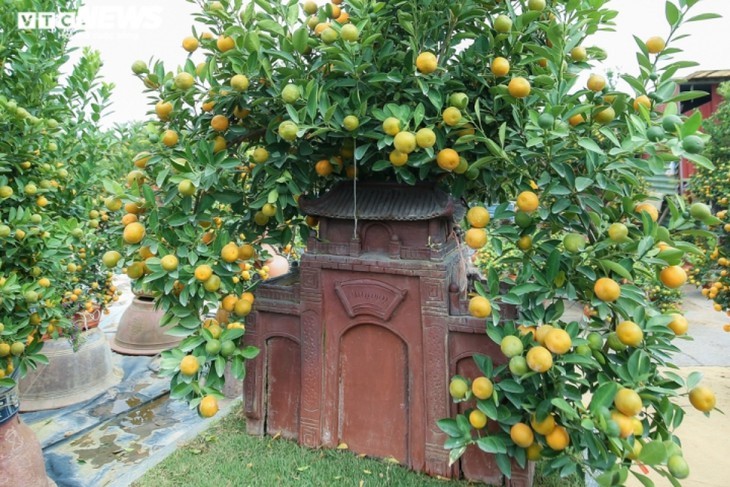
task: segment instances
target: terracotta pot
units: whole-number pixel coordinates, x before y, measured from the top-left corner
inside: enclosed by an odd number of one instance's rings
[[[95,306],[91,312],[81,311],[73,315],[72,321],[77,328],[83,331],[98,327],[101,319],[102,312],[100,306]]]
[[[141,288],[137,288],[133,286],[132,289],[132,294],[137,297],[144,298],[149,298],[154,299],[155,296],[148,291],[148,290]]]
[[[114,370],[111,349],[103,331],[97,327],[80,333],[81,345],[75,353],[68,339],[62,338],[46,342],[43,352],[50,362],[46,365],[40,365],[34,370],[29,370],[27,375],[19,381],[18,388],[20,394],[22,411],[32,411],[61,408],[88,400],[101,394],[119,382],[123,373]]]
[[[47,477],[41,447],[33,431],[21,421],[17,413],[18,403],[17,389],[14,387],[10,389],[0,389],[0,487],[55,487],[55,483]]]
[[[71,320],[76,329],[83,332],[98,327],[100,323],[102,312],[101,308],[99,306],[95,306],[91,312],[85,311],[80,311],[74,314],[71,318]],[[42,341],[45,342],[50,342],[60,337],[64,336],[63,330],[59,329],[57,331],[57,338],[47,333],[43,334]]]
[[[129,355],[155,355],[176,345],[181,341],[181,337],[176,337],[166,334],[165,329],[159,325],[164,314],[163,310],[155,310],[153,297],[146,296],[136,296],[121,318],[114,338],[111,344],[111,348],[118,353]]]

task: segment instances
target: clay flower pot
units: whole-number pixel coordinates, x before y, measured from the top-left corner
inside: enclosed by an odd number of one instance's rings
[[[119,323],[116,334],[111,344],[111,348],[118,353],[128,355],[154,355],[178,345],[182,338],[166,334],[166,330],[159,325],[164,314],[163,310],[155,310],[153,297],[144,295],[137,295],[122,316]]]
[[[72,343],[64,337],[45,342],[43,351],[50,362],[45,365],[41,364],[35,370],[29,370],[26,376],[19,381],[18,388],[20,394],[22,412],[61,408],[82,402],[94,398],[120,382],[122,373],[114,369],[111,348],[103,331],[96,327],[89,330],[80,332],[80,347],[74,351]]]
[[[80,311],[73,315],[72,321],[79,330],[84,331],[98,327],[100,322],[102,311],[99,306],[95,306],[91,312],[84,311]]]

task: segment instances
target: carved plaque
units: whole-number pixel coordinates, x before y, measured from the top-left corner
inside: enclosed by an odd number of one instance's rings
[[[335,283],[335,289],[347,313],[351,318],[363,314],[375,316],[385,321],[389,320],[392,314],[404,299],[407,291],[395,287],[384,282],[372,279],[356,279],[347,281],[339,281]]]

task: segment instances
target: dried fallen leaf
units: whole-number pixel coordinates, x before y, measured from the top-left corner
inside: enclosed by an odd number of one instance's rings
[[[384,459],[384,462],[394,464],[399,464],[399,461],[395,458],[391,456]]]
[[[300,466],[302,467],[297,467],[297,471],[302,472],[307,470],[311,467],[309,466]]]
[[[363,472],[364,473],[368,475],[370,475],[373,473],[370,470],[364,469]]]
[[[345,450],[349,448],[347,444],[348,443],[341,442],[337,447],[337,449],[341,450]]]
[[[272,440],[275,440],[281,437],[281,432],[277,432],[272,438]]]
[[[359,487],[363,487],[364,485],[364,480],[360,480],[359,485]]]
[[[357,457],[360,458],[365,458],[366,456],[366,454],[358,454]]]
[[[245,466],[250,469],[251,468],[253,467],[253,463],[249,463]]]

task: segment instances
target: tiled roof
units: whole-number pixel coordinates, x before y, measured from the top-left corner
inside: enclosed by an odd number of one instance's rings
[[[440,217],[450,217],[461,212],[461,205],[448,194],[432,185],[423,184],[411,186],[392,183],[358,183],[356,193],[351,182],[345,182],[336,186],[320,197],[309,199],[301,197],[299,203],[300,207],[305,214],[336,219],[353,219],[356,210],[358,219],[380,221],[385,220],[406,221],[427,220]]]
[[[686,77],[686,82],[699,82],[707,80],[708,81],[722,81],[730,79],[730,70],[705,70],[693,73]]]

